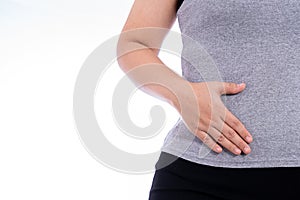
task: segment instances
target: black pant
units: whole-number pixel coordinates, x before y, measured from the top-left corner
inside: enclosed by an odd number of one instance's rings
[[[273,199],[280,199],[285,200],[292,199],[300,199],[299,193],[300,187],[300,167],[257,168],[228,168],[216,167],[198,164],[178,157],[174,162],[162,168],[159,166],[165,166],[166,161],[174,158],[174,156],[165,152],[162,152],[159,159],[156,164],[156,169],[150,191],[149,200],[218,200],[224,199],[231,200],[258,200],[262,199],[266,200]]]

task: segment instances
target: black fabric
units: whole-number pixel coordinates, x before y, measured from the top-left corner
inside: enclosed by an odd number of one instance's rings
[[[184,0],[177,0],[176,12],[177,12]]]
[[[250,200],[283,199],[300,199],[299,193],[300,167],[259,168],[226,168],[203,165],[186,160],[178,157],[175,161],[163,168],[159,166],[165,166],[166,162],[175,158],[174,156],[165,152],[162,152],[158,161],[156,164],[156,169],[149,195],[149,200],[234,200]]]

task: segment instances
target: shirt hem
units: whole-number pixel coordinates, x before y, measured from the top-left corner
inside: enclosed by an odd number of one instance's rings
[[[200,158],[193,156],[181,153],[173,150],[167,149],[163,149],[160,151],[165,152],[171,154],[186,160],[196,163],[210,166],[214,167],[233,168],[268,168],[289,167],[300,167],[300,160],[273,160],[275,159],[269,160],[249,160],[246,162],[226,162],[215,160],[208,159],[204,158]]]

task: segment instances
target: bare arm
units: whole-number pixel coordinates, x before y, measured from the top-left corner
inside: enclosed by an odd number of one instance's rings
[[[122,70],[138,85],[149,82],[158,83],[156,84],[146,84],[139,88],[151,95],[159,98],[173,105],[176,101],[176,97],[173,93],[179,88],[178,86],[188,82],[179,76],[163,63],[158,56],[159,50],[164,38],[176,19],[176,6],[177,0],[170,0],[166,1],[156,0],[135,0],[121,34],[118,44],[118,62]],[[148,29],[153,26],[153,29]],[[135,49],[140,49],[138,50],[132,51]]]
[[[141,89],[151,95],[159,98],[169,103],[176,108],[181,115],[188,129],[209,147],[219,154],[222,150],[217,142],[238,156],[242,151],[247,154],[252,150],[247,143],[253,142],[251,136],[244,126],[225,106],[221,100],[220,95],[240,93],[245,87],[245,84],[239,86],[235,83],[211,82],[203,82],[195,83],[187,81],[167,67],[158,57],[159,50],[164,38],[173,24],[176,18],[176,6],[177,0],[167,0],[163,1],[159,0],[135,0],[127,20],[122,30],[122,33],[119,39],[117,51],[118,53],[118,62],[123,71],[129,76],[134,83],[138,86],[142,85]],[[157,29],[145,29],[153,26]],[[144,83],[151,83],[155,84],[142,84]],[[249,141],[246,136],[250,136]]]

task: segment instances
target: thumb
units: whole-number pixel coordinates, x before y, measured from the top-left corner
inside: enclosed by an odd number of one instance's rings
[[[245,87],[245,83],[241,83],[239,84],[231,82],[221,82],[221,84],[219,86],[219,91],[221,95],[224,94],[233,94],[241,92]]]

